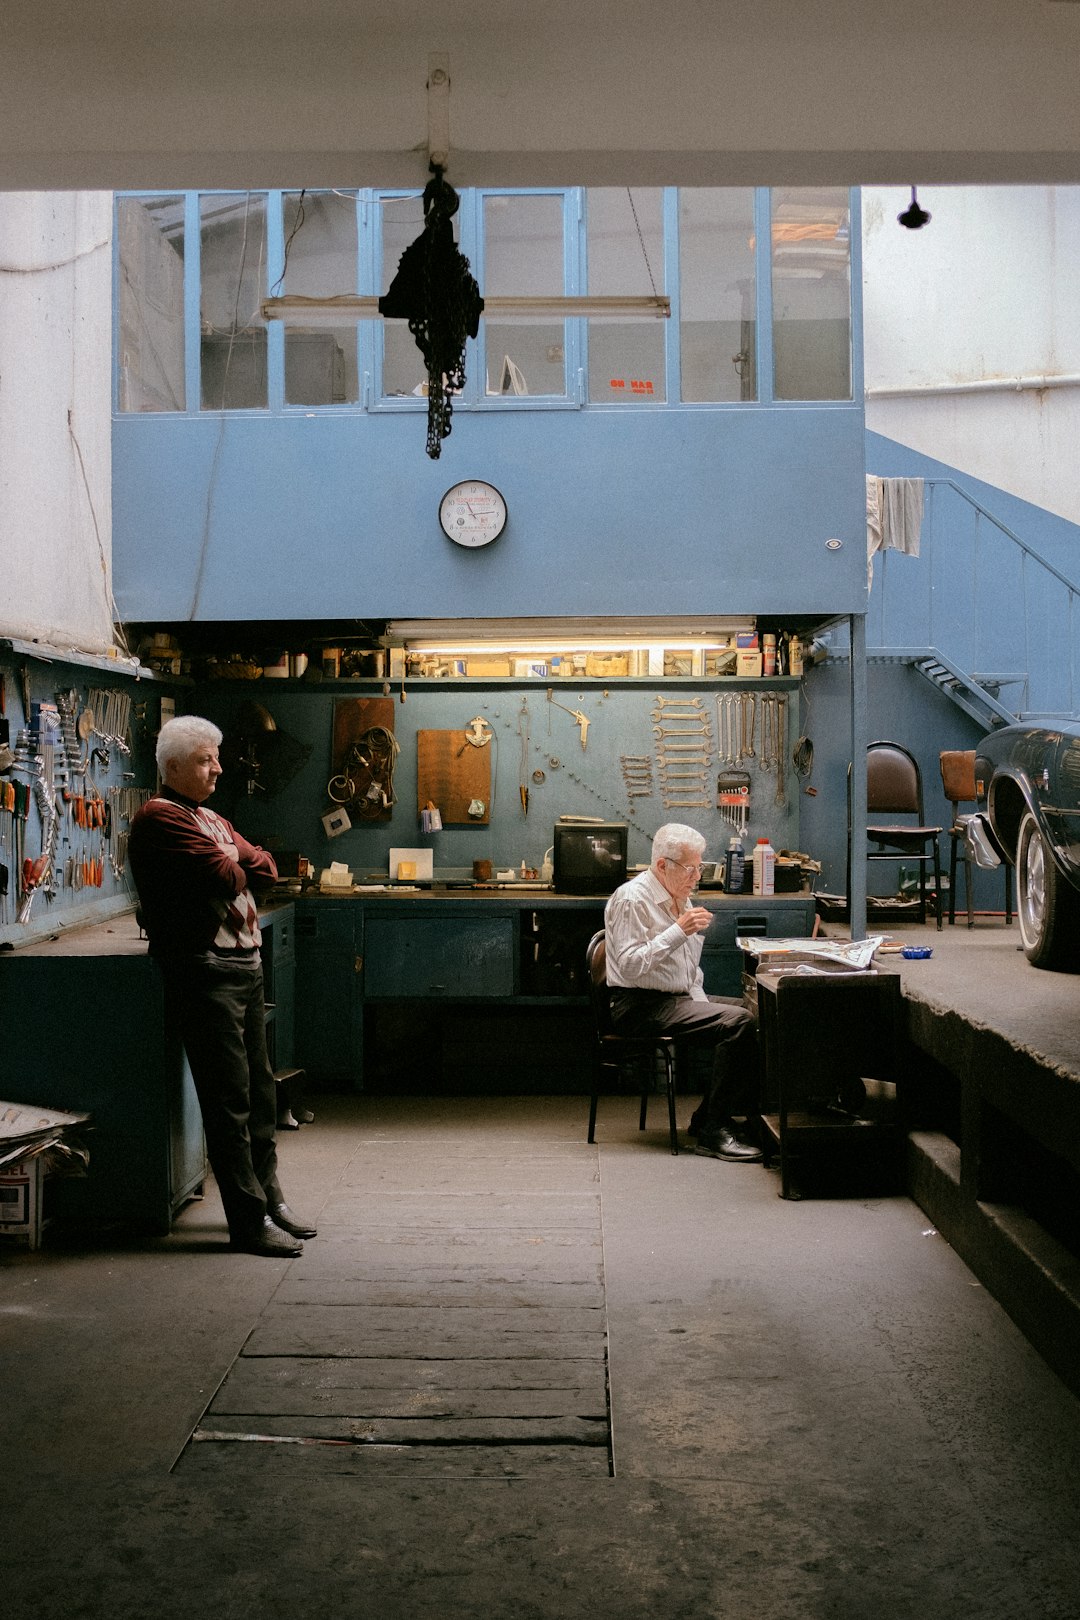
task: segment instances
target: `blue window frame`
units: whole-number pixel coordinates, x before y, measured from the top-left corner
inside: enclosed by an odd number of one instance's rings
[[[465,189],[455,221],[456,239],[485,295],[667,292],[671,320],[485,316],[466,353],[466,382],[455,408],[464,410],[797,408],[805,402],[851,404],[861,377],[859,278],[851,254],[860,229],[858,192],[804,188],[608,188]],[[423,229],[421,190],[118,193],[115,240],[116,331],[115,408],[119,412],[415,412],[426,408],[423,359],[404,321],[264,321],[260,300],[276,293],[379,295],[389,287],[402,253]]]

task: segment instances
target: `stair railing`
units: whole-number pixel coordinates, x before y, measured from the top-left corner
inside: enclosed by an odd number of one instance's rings
[[[1080,588],[953,479],[926,479],[924,519],[919,557],[886,550],[875,554],[867,622],[867,649],[887,655],[895,649],[933,648],[948,665],[971,674],[971,679],[997,699],[1003,688],[1018,687],[1017,718],[1077,716],[1080,699]]]

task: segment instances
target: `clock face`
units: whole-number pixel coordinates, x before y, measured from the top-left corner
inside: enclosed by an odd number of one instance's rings
[[[472,548],[486,545],[497,538],[505,526],[507,515],[506,502],[498,490],[490,483],[479,480],[458,482],[448,490],[441,500],[439,511],[440,524],[448,537],[457,544]]]

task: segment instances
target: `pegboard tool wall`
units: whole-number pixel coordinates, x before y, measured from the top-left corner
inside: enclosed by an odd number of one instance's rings
[[[339,860],[357,872],[386,873],[390,847],[432,847],[436,872],[470,871],[473,859],[488,858],[497,869],[540,868],[559,814],[584,815],[628,821],[630,864],[648,862],[652,834],[665,821],[681,821],[698,828],[707,839],[707,857],[721,859],[734,826],[715,806],[717,775],[729,768],[721,757],[723,716],[716,699],[743,693],[756,697],[755,755],[739,765],[751,779],[745,842],[767,833],[775,848],[798,848],[800,788],[791,766],[791,751],[798,734],[798,682],[790,680],[746,682],[719,680],[604,685],[603,681],[486,684],[448,680],[406,683],[404,704],[394,687],[394,731],[400,749],[394,770],[394,811],[389,823],[356,825],[333,839],[326,836],[320,819],[332,805],[326,789],[331,776],[334,698],[382,689],[368,683],[303,684],[270,682],[205,684],[185,696],[185,707],[200,709],[228,734],[252,696],[269,709],[277,725],[313,749],[294,779],[274,795],[246,794],[244,782],[222,778],[214,803],[248,836],[272,848],[298,850],[320,867]],[[417,732],[460,730],[477,716],[490,726],[492,794],[488,824],[456,826],[423,834],[417,818]],[[762,770],[763,699],[784,697],[785,803],[777,804],[778,776],[775,763]],[[584,729],[573,711],[588,719]]]
[[[40,658],[0,644],[3,713],[0,720],[0,795],[0,867],[7,868],[6,894],[0,892],[0,948],[16,947],[77,924],[100,921],[132,909],[135,897],[126,860],[127,815],[157,784],[154,748],[165,687],[120,660],[67,661],[58,655]]]

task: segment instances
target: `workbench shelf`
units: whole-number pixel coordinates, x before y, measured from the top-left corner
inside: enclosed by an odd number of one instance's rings
[[[365,1046],[379,1021],[400,1019],[410,1007],[412,1020],[450,1021],[458,1012],[515,1012],[527,1026],[549,1012],[578,1018],[588,1006],[584,948],[592,934],[603,926],[604,897],[495,892],[462,895],[309,896],[296,900],[296,1062],[317,1079],[364,1088]],[[707,993],[737,997],[742,993],[742,955],[735,941],[742,934],[797,938],[811,934],[815,913],[814,896],[804,893],[769,897],[735,896],[705,892],[698,898],[714,915],[701,960]],[[580,1053],[582,1086],[587,1087],[588,1047]]]

